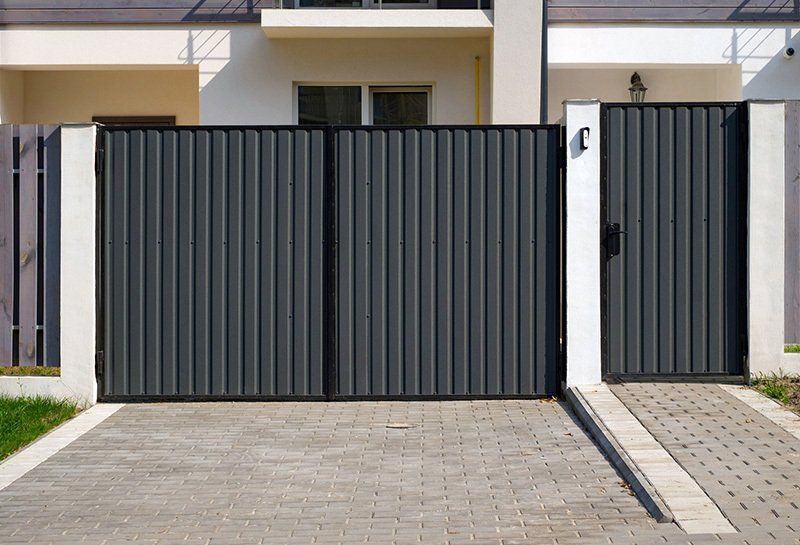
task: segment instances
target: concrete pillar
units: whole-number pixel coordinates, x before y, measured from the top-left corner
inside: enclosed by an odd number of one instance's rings
[[[784,158],[785,148],[785,103],[775,101],[750,101],[749,106],[748,259],[748,364],[750,377],[782,370],[798,372],[800,368],[792,370],[785,367],[783,350],[784,340],[784,249],[785,212],[784,208],[785,174]]]
[[[566,199],[566,324],[567,356],[566,386],[598,384],[602,381],[601,364],[601,306],[600,283],[600,150],[601,146],[600,103],[596,100],[569,100],[564,103],[564,121],[566,125],[567,156]],[[581,130],[589,128],[588,149],[581,149]]]
[[[61,173],[62,177],[61,198],[61,331],[61,380],[76,399],[86,405],[95,404],[97,397],[97,386],[95,378],[96,330],[96,302],[97,298],[96,271],[96,181],[95,168],[96,126],[91,124],[62,125],[61,132]]]
[[[542,18],[542,0],[494,0],[494,27],[491,48],[492,52],[491,73],[491,120],[493,124],[539,124],[541,75]]]

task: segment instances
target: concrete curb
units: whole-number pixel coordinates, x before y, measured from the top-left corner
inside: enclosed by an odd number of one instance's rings
[[[639,500],[658,523],[672,523],[674,519],[673,515],[648,479],[644,475],[618,443],[579,391],[574,388],[566,390],[566,398],[574,411],[600,446],[613,465],[628,483]]]

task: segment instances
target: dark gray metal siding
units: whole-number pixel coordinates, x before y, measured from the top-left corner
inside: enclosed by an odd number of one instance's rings
[[[744,142],[745,110],[741,104],[725,105],[607,105],[605,112],[607,178],[605,192],[606,221],[619,223],[629,233],[621,238],[621,253],[607,262],[605,341],[608,373],[617,374],[742,374],[742,335],[746,310],[744,295],[745,221],[746,148]]]
[[[321,129],[111,129],[105,129],[104,308],[105,362],[102,385],[103,395],[226,396],[320,396],[324,394],[322,351],[322,195],[325,170],[325,134]]]
[[[337,131],[336,144],[338,207],[337,311],[338,349],[337,396],[455,395],[519,395],[556,393],[558,380],[560,199],[559,128],[398,129],[362,128]]]

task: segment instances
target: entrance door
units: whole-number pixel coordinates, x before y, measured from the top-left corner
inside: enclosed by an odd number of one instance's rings
[[[743,373],[746,307],[745,289],[746,195],[746,110],[744,104],[643,104],[605,105],[603,109],[605,178],[601,205],[606,224],[601,226],[604,250],[603,319],[604,372],[607,376],[738,375]]]

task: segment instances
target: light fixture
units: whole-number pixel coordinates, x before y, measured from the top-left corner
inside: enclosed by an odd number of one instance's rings
[[[628,89],[630,93],[631,102],[636,103],[640,103],[644,102],[645,96],[648,89],[642,82],[640,75],[636,72],[634,72],[630,79],[631,86]]]

